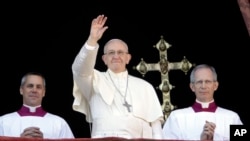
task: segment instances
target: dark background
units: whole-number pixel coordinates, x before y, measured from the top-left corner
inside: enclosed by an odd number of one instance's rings
[[[101,59],[102,49],[105,42],[112,38],[120,38],[126,41],[130,47],[130,52],[133,56],[128,68],[130,74],[140,77],[148,81],[157,88],[161,81],[159,72],[155,71],[149,72],[144,77],[137,71],[132,68],[138,64],[142,58],[148,63],[157,63],[159,60],[159,53],[157,49],[152,47],[160,40],[160,36],[164,36],[165,40],[173,46],[168,49],[168,60],[171,62],[178,62],[182,60],[184,55],[191,62],[197,64],[206,63],[212,65],[216,68],[220,84],[219,89],[215,94],[215,98],[218,105],[235,111],[239,114],[244,124],[249,124],[249,117],[247,112],[249,87],[248,57],[247,50],[250,46],[249,36],[239,8],[236,0],[225,0],[193,1],[189,0],[177,1],[159,1],[155,0],[151,2],[105,1],[98,0],[93,1],[71,2],[73,1],[40,3],[28,2],[2,3],[1,6],[1,62],[1,86],[0,115],[14,111],[20,108],[22,102],[22,98],[19,93],[20,78],[28,71],[39,71],[45,75],[47,82],[47,91],[43,103],[44,108],[50,112],[62,116],[70,125],[76,137],[90,137],[89,126],[86,122],[84,115],[72,110],[73,97],[72,92],[73,84],[71,66],[76,55],[88,37],[91,20],[100,14],[105,14],[108,18],[107,24],[109,27],[100,41],[101,50],[98,56],[97,60],[96,68],[105,71],[106,68]],[[191,105],[195,97],[189,88],[189,72],[186,76],[181,70],[169,71],[170,83],[176,87],[171,92],[171,102],[179,108],[185,107]],[[162,101],[161,92],[156,89],[160,100]]]

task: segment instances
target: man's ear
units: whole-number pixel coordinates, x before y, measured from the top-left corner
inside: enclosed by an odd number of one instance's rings
[[[21,87],[20,87],[19,91],[21,95],[23,95],[23,91]]]
[[[129,63],[132,57],[131,54],[128,54],[128,55],[127,59],[126,64],[130,64]]]
[[[46,87],[43,94],[43,97],[45,97],[46,93]]]
[[[102,59],[105,65],[107,65],[106,58],[106,56],[104,55],[102,55]]]
[[[218,89],[219,83],[217,80],[214,84],[214,91],[216,91]]]
[[[189,87],[190,85],[190,89],[194,92],[195,91],[194,84],[190,82]]]

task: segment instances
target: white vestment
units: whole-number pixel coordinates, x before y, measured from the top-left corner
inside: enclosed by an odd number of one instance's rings
[[[86,115],[86,120],[93,123],[91,134],[91,138],[113,136],[117,137],[132,138],[153,138],[155,133],[155,138],[162,138],[162,132],[161,123],[163,120],[163,115],[160,103],[156,93],[152,85],[144,80],[129,75],[127,71],[116,74],[108,69],[105,73],[94,69],[98,47],[93,50],[86,49],[86,43],[80,51],[75,60],[72,66],[74,82],[73,94],[74,98],[73,109]],[[124,97],[131,106],[130,108],[131,112],[124,106]],[[159,124],[154,127],[154,123]],[[156,127],[157,130],[152,129]]]
[[[50,114],[51,113],[46,113],[43,117],[39,116],[20,116],[17,112],[13,112],[2,116],[0,118],[0,136],[19,137],[25,128],[32,127],[39,127],[42,133],[43,133],[43,137],[49,139],[69,138],[74,138],[74,136],[70,128],[64,119],[56,115]]]
[[[215,128],[213,140],[229,140],[230,134],[230,125],[235,124],[239,124],[241,125],[242,123],[238,114],[230,110],[225,109],[218,106],[215,112],[195,112],[192,107],[187,107],[189,108],[178,109],[171,112],[163,128],[164,139],[168,139],[187,140],[200,140],[200,137],[204,126],[206,121],[212,122],[216,124],[216,128]]]

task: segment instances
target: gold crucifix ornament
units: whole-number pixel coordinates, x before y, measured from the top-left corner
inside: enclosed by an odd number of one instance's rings
[[[146,63],[142,58],[141,61],[137,66],[133,67],[135,69],[139,71],[143,76],[144,77],[147,72],[150,71],[159,71],[161,74],[161,83],[158,88],[162,91],[163,99],[162,108],[164,115],[164,119],[166,120],[171,111],[177,106],[173,106],[170,99],[170,90],[175,87],[170,84],[169,79],[168,72],[171,70],[182,70],[186,75],[191,68],[195,64],[192,64],[187,60],[185,56],[184,57],[181,62],[169,62],[167,56],[167,48],[168,50],[171,46],[169,43],[164,40],[163,36],[161,36],[161,38],[159,42],[155,45],[153,47],[157,48],[159,52],[160,60],[158,63]]]

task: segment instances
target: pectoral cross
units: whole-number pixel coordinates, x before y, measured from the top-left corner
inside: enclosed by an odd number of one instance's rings
[[[178,62],[169,62],[167,56],[167,49],[171,47],[171,45],[164,40],[162,35],[161,38],[159,42],[156,45],[152,46],[156,48],[160,51],[159,52],[160,59],[158,63],[146,63],[142,58],[141,61],[134,69],[138,70],[143,76],[149,71],[159,71],[161,74],[161,79],[162,81],[160,85],[159,84],[159,88],[162,92],[163,98],[162,110],[166,109],[166,106],[171,108],[170,111],[171,111],[176,107],[172,105],[170,101],[170,90],[175,87],[171,85],[169,81],[169,77],[168,75],[170,70],[182,70],[186,75],[188,71],[189,71],[191,67],[195,65],[196,64],[192,64],[186,59],[185,55],[182,61]]]
[[[130,107],[133,105],[127,104],[129,103],[125,100],[123,105],[127,108],[128,112],[132,112],[130,110]]]

